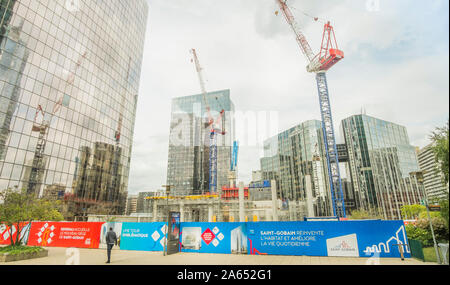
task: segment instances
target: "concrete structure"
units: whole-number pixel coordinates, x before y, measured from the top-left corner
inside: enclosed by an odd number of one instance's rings
[[[438,163],[436,162],[434,154],[431,148],[433,144],[429,144],[417,152],[419,165],[424,177],[424,187],[429,199],[438,199],[448,197],[449,193],[449,186],[445,184],[443,174]]]
[[[136,214],[137,212],[137,205],[138,195],[131,195],[127,197],[127,202],[125,211],[125,215],[129,215]]]
[[[401,219],[401,207],[404,205],[419,204],[423,196],[423,186],[414,174],[420,171],[414,146],[410,145],[406,128],[397,124],[365,115],[355,115],[341,121],[341,131],[348,149],[349,168],[347,173],[351,178],[353,185],[355,208],[366,210],[372,209],[376,210],[386,219]]]
[[[0,7],[0,190],[11,188],[25,189],[30,193],[41,195],[49,185],[62,185],[64,191],[79,195],[81,199],[92,199],[117,205],[111,211],[122,214],[125,207],[131,151],[148,9],[147,0],[123,1],[118,0],[102,1],[76,1],[78,5],[69,5],[69,1],[27,0],[2,0]]]
[[[171,190],[171,195],[200,195],[209,192],[209,161],[210,129],[207,123],[207,114],[202,94],[176,98],[172,99],[172,110],[169,143],[168,165],[167,172],[167,185],[172,185]],[[223,109],[225,111],[224,120],[222,128],[225,128],[226,134],[217,136],[217,190],[230,183],[228,176],[229,172],[232,148],[234,139],[234,122],[231,114],[234,112],[234,105],[231,99],[229,90],[223,90],[206,94],[212,115],[215,119]]]

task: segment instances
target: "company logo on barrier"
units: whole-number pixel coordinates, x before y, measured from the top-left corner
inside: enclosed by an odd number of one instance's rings
[[[357,235],[355,234],[350,234],[352,235],[348,235],[327,239],[326,243],[327,243],[328,256],[349,256],[358,257],[359,255],[357,239]]]
[[[218,227],[214,227],[212,231],[209,228],[205,230],[201,236],[201,237],[206,244],[209,245],[211,242],[216,248],[224,238],[225,237]]]
[[[395,232],[395,236],[391,236],[385,243],[382,243],[382,242],[377,245],[368,246],[363,252],[367,255],[371,255],[371,253],[379,253],[383,251],[385,253],[390,253],[391,249],[391,245],[392,246],[398,247],[394,244],[402,244],[406,245],[407,244],[407,240],[404,226],[403,225]],[[410,254],[410,252],[409,247],[404,245],[403,250]]]
[[[38,244],[44,245],[42,246],[48,245],[53,241],[52,239],[55,235],[53,231],[54,231],[55,228],[53,224],[51,227],[48,227],[48,223],[46,223],[40,230],[37,234],[38,238],[37,240]]]
[[[209,229],[205,230],[201,236],[204,242],[208,245],[212,242],[215,237],[214,233],[208,228]]]

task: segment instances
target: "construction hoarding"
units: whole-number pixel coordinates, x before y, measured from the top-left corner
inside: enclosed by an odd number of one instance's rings
[[[64,247],[89,248],[99,248],[101,227],[105,223],[101,222],[32,222],[28,241],[28,245],[33,246]]]
[[[245,228],[245,223],[214,223],[190,222],[188,223],[181,223],[181,234],[180,238],[181,242],[181,252],[213,253],[229,254],[234,253],[247,253],[247,236]]]
[[[12,228],[12,232],[10,227],[5,224],[0,222],[0,245],[10,245],[11,243],[11,232],[13,241],[16,241],[18,232],[17,225],[13,225]],[[31,223],[27,222],[24,222],[19,224],[19,232],[20,230],[19,240],[22,239],[22,244],[27,244],[28,237]]]
[[[290,255],[321,256],[362,257],[400,257],[400,253],[398,244],[407,244],[407,238],[403,221],[395,221],[369,220],[367,221],[331,221],[309,222],[272,222],[246,223],[249,246],[249,254]],[[402,246],[406,258],[410,258],[410,251],[408,246]]]
[[[167,231],[167,223],[162,222],[148,223],[133,223],[123,222],[122,227],[121,240],[120,249],[127,250],[152,251],[163,251],[166,239],[165,235]]]

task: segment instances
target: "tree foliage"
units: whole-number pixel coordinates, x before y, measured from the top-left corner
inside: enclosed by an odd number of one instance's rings
[[[413,205],[405,205],[401,207],[401,213],[403,218],[406,219],[417,219],[420,215],[421,213],[425,211],[426,213],[426,207],[422,205],[418,205],[417,204]]]
[[[376,219],[383,219],[383,217],[378,209],[372,209],[366,210],[362,209],[360,210],[353,210],[348,217],[348,219],[353,220]]]
[[[34,221],[60,221],[64,218],[58,210],[58,202],[36,198],[34,194],[27,194],[25,190],[20,191],[8,189],[0,192],[0,201],[3,201],[0,205],[0,222],[5,224],[9,227],[11,246],[21,245],[23,236],[20,236],[20,232],[25,225]],[[13,226],[16,228],[17,234],[15,239],[13,239]]]
[[[435,156],[435,160],[439,163],[440,169],[444,175],[444,181],[446,185],[449,181],[449,122],[447,122],[446,126],[442,127],[438,127],[435,131],[433,131],[430,137],[433,142],[433,146],[431,148]]]

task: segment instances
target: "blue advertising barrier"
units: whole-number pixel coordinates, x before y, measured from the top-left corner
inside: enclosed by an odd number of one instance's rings
[[[247,234],[245,228],[245,223],[235,222],[217,222],[213,223],[201,222],[187,222],[185,223],[181,223],[181,237],[180,235],[181,251],[184,252],[212,253],[228,254],[237,253],[247,253],[248,249]]]
[[[122,227],[120,249],[125,250],[153,251],[163,251],[164,247],[165,237],[165,231],[167,231],[167,223],[162,222],[148,223],[135,223],[123,222]]]
[[[334,256],[363,257],[400,257],[399,244],[407,245],[407,237],[403,221],[364,220],[366,221],[327,221],[293,222],[265,222],[229,223],[183,222],[180,226],[180,251],[185,252],[211,253],[228,254],[237,253],[277,255]],[[164,233],[168,223],[157,222],[159,223],[123,223],[122,228],[120,248],[126,250],[163,251],[165,239]],[[409,246],[403,246],[404,258],[411,258]]]
[[[403,221],[393,221],[372,220],[368,221],[333,221],[311,222],[264,222],[246,223],[249,246],[249,254],[292,255],[319,256],[342,256],[365,257],[400,257],[399,247],[398,244],[407,244],[407,238]],[[409,247],[403,246],[405,259],[411,257]]]

